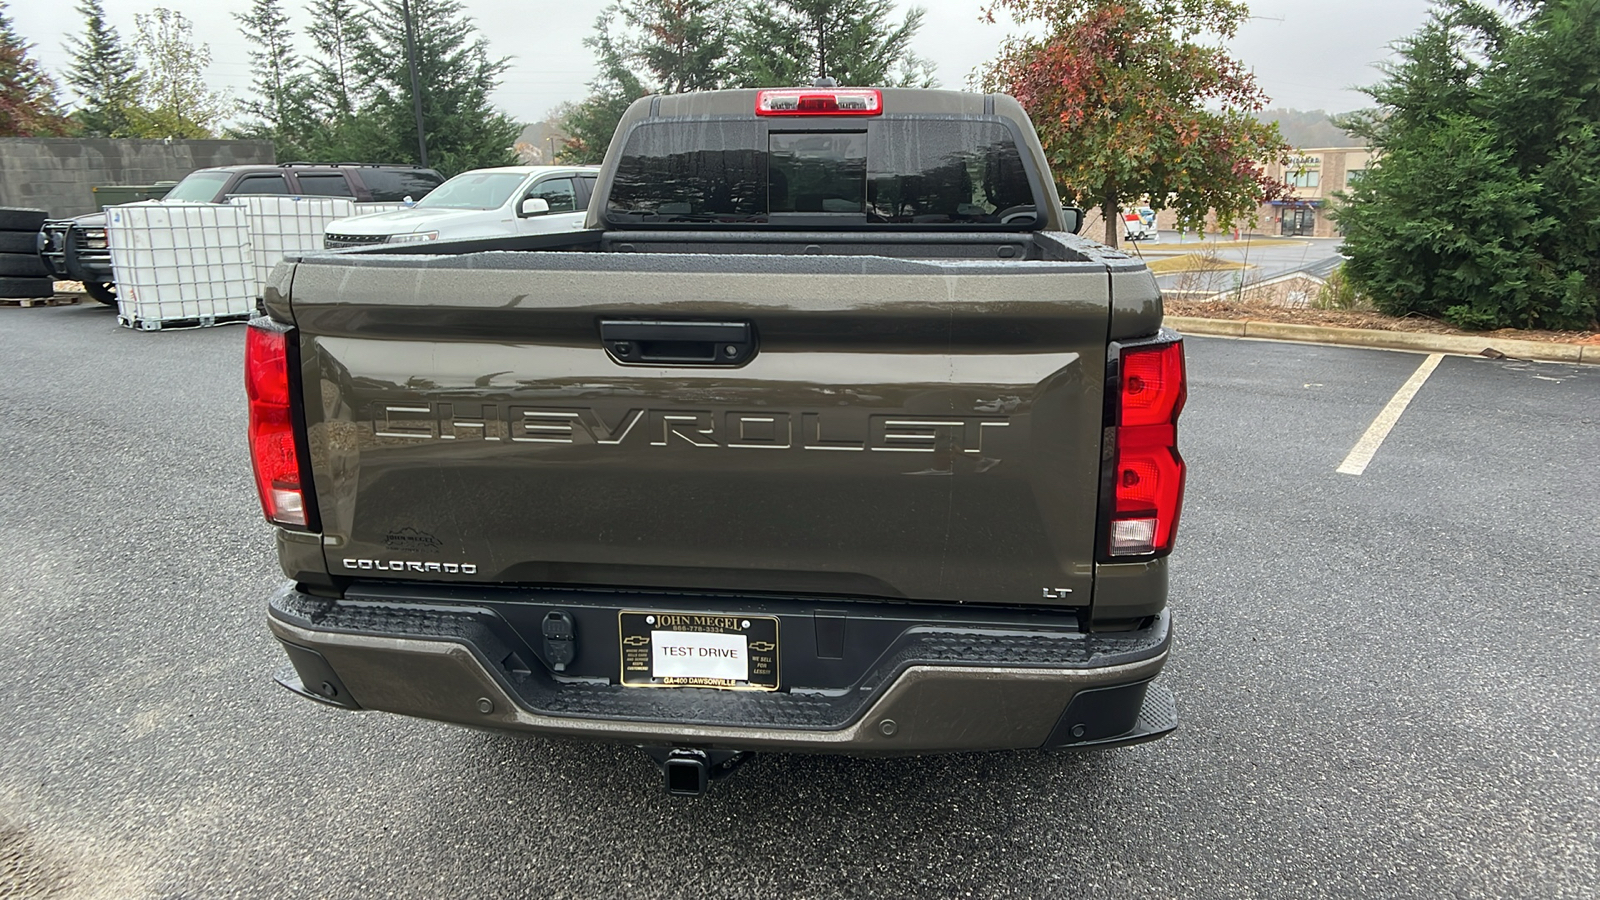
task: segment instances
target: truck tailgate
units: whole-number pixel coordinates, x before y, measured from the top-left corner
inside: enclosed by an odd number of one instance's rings
[[[941,263],[855,257],[560,253],[505,253],[449,258],[308,259],[293,272],[291,310],[299,330],[313,483],[330,573],[361,578],[485,582],[1079,606],[1091,598],[1111,278],[1100,263]],[[747,325],[757,348],[739,364],[623,364],[602,344],[601,321],[730,323]]]

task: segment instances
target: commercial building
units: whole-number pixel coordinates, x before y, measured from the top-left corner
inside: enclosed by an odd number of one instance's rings
[[[1333,194],[1347,190],[1354,179],[1367,169],[1374,154],[1370,149],[1355,147],[1297,149],[1291,152],[1287,167],[1277,163],[1267,164],[1268,176],[1282,179],[1292,186],[1290,196],[1259,207],[1257,224],[1253,227],[1241,226],[1241,231],[1266,236],[1337,237],[1341,233],[1327,212],[1337,201]],[[1158,227],[1164,231],[1176,231],[1176,213],[1165,209],[1158,217]],[[1208,234],[1216,231],[1214,221],[1208,223]]]

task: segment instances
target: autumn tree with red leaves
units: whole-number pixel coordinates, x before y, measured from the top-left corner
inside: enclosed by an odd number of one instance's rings
[[[0,1],[0,137],[58,136],[67,133],[68,121],[60,107],[56,84],[40,63],[28,54],[32,45],[16,33],[6,11],[6,4]]]
[[[1010,38],[980,77],[982,89],[1013,94],[1030,113],[1065,201],[1102,212],[1106,243],[1115,247],[1122,229],[1121,206],[1143,198],[1155,209],[1175,208],[1181,227],[1202,229],[1210,212],[1221,229],[1255,219],[1259,205],[1286,195],[1287,185],[1266,175],[1268,161],[1285,161],[1289,150],[1275,124],[1258,122],[1253,114],[1265,108],[1269,100],[1242,63],[1202,39],[1229,40],[1249,13],[1244,3],[1227,0],[994,0],[985,15],[992,22],[997,12],[1009,12],[1020,24],[1039,25],[1043,36]]]

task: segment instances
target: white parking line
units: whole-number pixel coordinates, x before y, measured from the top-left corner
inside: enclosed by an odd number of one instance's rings
[[[1341,474],[1361,476],[1387,436],[1414,397],[1443,358],[1443,354],[1436,353],[1428,356],[1413,374],[1399,389],[1354,446],[1337,470]]]

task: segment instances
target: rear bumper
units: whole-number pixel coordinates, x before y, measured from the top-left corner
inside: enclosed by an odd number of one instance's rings
[[[847,606],[862,632],[891,633],[874,659],[863,660],[851,682],[808,687],[792,683],[775,692],[629,688],[592,675],[562,678],[545,667],[537,642],[523,641],[514,613],[497,602],[467,603],[459,597],[398,597],[394,591],[367,598],[328,601],[285,588],[269,606],[269,626],[288,651],[292,665],[279,682],[308,698],[352,709],[374,709],[473,726],[650,745],[692,746],[710,749],[807,751],[867,755],[1007,749],[1116,746],[1150,740],[1176,728],[1176,716],[1170,693],[1150,683],[1166,661],[1171,639],[1167,613],[1135,633],[1085,634],[1041,615],[949,609],[940,618],[907,616],[907,604],[858,603]],[[540,598],[574,611],[579,621],[624,609],[699,610],[751,614],[751,603],[730,603],[708,610],[718,598],[566,593]],[[807,666],[801,657],[817,648],[798,636],[784,647],[785,665],[822,683],[828,666]],[[805,603],[768,600],[759,614],[780,614],[789,633],[800,636]],[[597,656],[616,637],[595,634]]]

